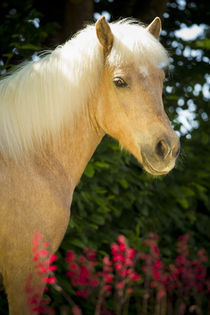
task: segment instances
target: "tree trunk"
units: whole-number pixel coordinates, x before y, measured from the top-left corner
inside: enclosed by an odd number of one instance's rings
[[[56,22],[58,25],[58,31],[50,38],[48,38],[46,45],[51,47],[63,43],[67,40],[77,31],[82,28],[87,23],[93,22],[94,2],[93,0],[59,0],[55,1],[45,0],[46,1],[40,0],[34,0],[34,6],[37,10],[43,14],[42,23],[44,24],[50,22]]]
[[[59,26],[58,31],[52,37],[47,44],[49,46],[61,44],[71,37],[74,33],[83,27],[87,23],[93,22],[93,13],[106,11],[110,13],[112,21],[124,17],[133,17],[138,19],[147,24],[148,24],[157,16],[161,17],[166,10],[168,0],[140,0],[130,1],[124,0],[104,1],[94,2],[94,0],[59,0],[55,1],[45,0],[33,0],[35,8],[39,11],[43,13],[42,23],[53,22],[57,22]]]
[[[58,35],[59,40],[64,41],[66,40],[77,31],[83,27],[87,24],[91,22],[93,22],[93,16],[94,4],[92,0],[66,0],[65,3],[64,9],[63,20],[61,27],[61,29]]]

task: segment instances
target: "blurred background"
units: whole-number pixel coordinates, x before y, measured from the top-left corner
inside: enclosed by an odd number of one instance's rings
[[[52,49],[68,40],[74,33],[88,23],[94,22],[103,14],[109,22],[120,18],[133,17],[148,25],[158,15],[162,20],[162,29],[160,41],[168,51],[170,56],[170,70],[165,84],[163,98],[166,111],[181,141],[181,155],[175,169],[167,176],[155,178],[145,173],[134,158],[120,149],[116,141],[107,136],[103,140],[89,163],[75,192],[71,212],[71,221],[64,240],[58,253],[61,272],[58,276],[64,287],[67,287],[61,259],[67,249],[72,249],[78,253],[87,247],[95,248],[102,257],[108,251],[110,244],[121,234],[125,235],[131,246],[140,251],[149,232],[159,234],[159,244],[163,261],[170,263],[175,256],[177,237],[187,233],[191,236],[189,242],[192,256],[202,247],[210,254],[210,204],[209,200],[210,176],[210,125],[209,121],[210,109],[209,98],[210,94],[209,89],[210,78],[209,71],[210,33],[208,24],[210,20],[209,1],[205,0],[146,0],[62,0],[58,1],[24,0],[0,0],[0,74],[3,75],[15,65],[27,59],[38,60],[40,51]],[[0,292],[0,314],[7,314],[6,297]],[[62,298],[55,297],[57,305],[62,304]]]

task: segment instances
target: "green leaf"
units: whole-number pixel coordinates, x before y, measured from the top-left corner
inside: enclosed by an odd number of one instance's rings
[[[104,216],[100,216],[99,214],[93,214],[90,219],[95,223],[99,225],[104,225],[105,221]]]
[[[136,235],[139,236],[140,234],[140,225],[138,223],[136,226]]]
[[[119,179],[118,181],[123,188],[126,189],[130,186],[129,185],[126,179]]]
[[[183,208],[187,209],[189,207],[189,203],[188,203],[187,199],[183,198],[178,198],[177,201]]]
[[[85,245],[81,240],[77,239],[74,239],[70,240],[70,243],[75,246],[80,248],[83,249],[85,248]]]
[[[196,41],[195,45],[196,47],[205,49],[210,50],[210,39],[207,38],[201,41]]]
[[[20,49],[25,50],[30,50],[35,51],[36,50],[40,50],[40,46],[28,43],[28,44],[21,45],[20,48]]]
[[[84,173],[87,177],[92,178],[94,176],[95,172],[94,168],[92,164],[88,164],[86,168],[85,169]]]
[[[111,166],[109,164],[105,162],[97,161],[96,163],[95,161],[95,166],[99,167],[100,168],[106,168],[107,169]]]

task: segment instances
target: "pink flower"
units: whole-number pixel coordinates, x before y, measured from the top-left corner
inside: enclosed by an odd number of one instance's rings
[[[141,276],[134,272],[132,275],[132,280],[137,281],[141,279]]]
[[[78,265],[74,262],[73,264],[72,262],[69,266],[69,268],[74,270],[78,269]]]
[[[125,284],[125,283],[126,282],[122,281],[116,284],[116,288],[119,290],[124,288]]]
[[[99,285],[99,281],[95,279],[96,280],[92,280],[91,283],[92,286],[95,287]]]
[[[47,250],[39,250],[38,253],[39,256],[47,256],[49,253],[49,251]]]
[[[51,264],[57,260],[57,256],[54,254],[52,254],[49,259],[48,261],[47,259],[47,263]]]
[[[56,278],[54,276],[52,277],[44,278],[41,280],[45,283],[51,284],[56,282]]]
[[[104,277],[106,280],[106,282],[111,283],[113,282],[113,275],[111,274],[105,274]]]
[[[176,259],[178,264],[185,264],[187,260],[186,259],[185,257],[180,255],[180,257],[179,255]]]
[[[188,242],[188,241],[190,237],[190,235],[188,234],[184,234],[186,235],[182,235],[178,237],[178,239],[180,242],[184,242],[184,243]]]
[[[113,255],[117,253],[118,253],[118,249],[119,249],[117,244],[116,243],[112,243],[111,246],[111,251]]]
[[[156,244],[153,248],[154,253],[157,255],[159,255],[159,249]]]
[[[200,249],[198,252],[198,256],[200,261],[202,262],[206,262],[208,259],[208,257],[207,257],[205,249]]]
[[[72,308],[72,314],[75,315],[82,315],[80,308],[76,305],[75,304]]]
[[[165,296],[165,290],[163,288],[161,289],[157,292],[157,298],[160,299],[164,296]]]
[[[49,273],[56,270],[56,266],[51,264],[57,259],[55,254],[50,255],[50,253],[47,248],[49,247],[49,243],[45,241],[43,236],[39,232],[35,231],[35,234],[33,240],[33,247],[32,249],[33,261],[37,263],[34,266],[38,275],[42,277],[42,281],[45,283],[51,284],[56,282],[56,278],[53,276],[48,277]],[[33,305],[33,308],[30,309],[31,312],[38,311],[43,314],[54,314],[54,310],[46,305],[49,303],[46,299],[41,301],[39,304],[40,296],[40,287],[34,287],[33,281],[34,281],[32,273],[30,274],[26,284],[25,291],[27,295],[28,303],[29,305]]]
[[[163,265],[161,261],[159,260],[157,260],[154,265],[155,270],[156,269],[158,269],[162,268]]]
[[[154,270],[153,272],[154,278],[154,280],[159,280],[160,278],[160,272],[158,270]]]
[[[127,251],[127,256],[129,259],[133,259],[136,253],[136,250],[133,248],[128,248]]]
[[[133,293],[133,289],[132,288],[128,288],[126,292],[129,294],[132,294]]]
[[[104,264],[109,266],[113,264],[112,263],[109,258],[109,256],[105,256],[103,260],[103,262]]]
[[[133,266],[133,261],[131,259],[127,258],[125,260],[125,266],[129,267],[127,266]]]
[[[78,258],[78,260],[80,263],[84,263],[86,259],[84,258],[86,257],[82,256]]]
[[[120,244],[119,246],[119,250],[123,252],[126,251],[126,246],[124,244]]]
[[[151,281],[150,286],[152,287],[150,288],[155,288],[157,286],[157,282],[155,281]]]
[[[38,231],[34,231],[36,232],[33,234],[35,234],[33,240],[33,246],[36,247],[37,247],[41,239],[42,241],[43,237]]]
[[[76,293],[76,295],[85,299],[89,294],[89,292],[85,291],[78,290],[74,293]]]
[[[116,271],[117,270],[121,270],[122,268],[122,264],[120,263],[116,263],[115,266]]]
[[[126,240],[124,236],[123,235],[119,235],[121,236],[118,236],[118,243],[124,245],[126,244]]]
[[[111,286],[109,285],[105,285],[105,290],[109,292],[111,291]]]
[[[73,261],[75,257],[75,253],[72,251],[67,251],[67,254],[66,261],[69,262]]]
[[[127,270],[126,269],[122,269],[121,271],[120,269],[120,274],[123,278],[124,277],[127,275]]]
[[[95,260],[96,258],[96,251],[90,248],[87,248],[83,250],[83,252],[87,258],[87,259],[91,261],[91,260]]]

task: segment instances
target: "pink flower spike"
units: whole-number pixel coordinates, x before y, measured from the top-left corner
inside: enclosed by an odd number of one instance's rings
[[[108,265],[108,266],[112,265],[112,263],[109,258],[109,256],[105,256],[103,259],[103,264]]]
[[[158,270],[154,270],[153,275],[154,276],[154,280],[159,280],[160,278],[160,272]]]
[[[165,291],[166,290],[162,289],[158,291],[157,294],[157,298],[160,299],[164,296],[165,296]]]
[[[122,252],[126,251],[126,246],[124,244],[120,244],[119,246],[119,250]]]
[[[121,269],[123,270],[119,270],[121,271],[119,272],[122,277],[125,277],[127,274],[127,270],[125,269]]]
[[[127,258],[126,260],[125,258],[125,265],[128,266],[133,266],[133,261],[131,259]]]
[[[99,282],[98,280],[92,280],[91,283],[92,286],[94,287],[98,286]]]
[[[84,298],[86,298],[87,297],[89,293],[86,291],[77,290],[76,292],[75,292],[77,296]]]
[[[33,240],[33,244],[34,246],[38,246],[39,241],[43,239],[43,237],[38,231],[34,231],[36,232],[33,234],[35,234]]]
[[[133,293],[133,289],[132,288],[128,288],[127,291],[128,294],[132,294]]]
[[[163,265],[161,261],[159,260],[157,260],[154,265],[155,270],[156,269],[158,269],[162,268]]]
[[[151,281],[150,286],[151,288],[155,288],[157,286],[157,282],[155,281]]]
[[[51,284],[56,282],[56,278],[54,277],[50,277],[48,278],[44,278],[41,280],[45,283]]]
[[[105,290],[109,292],[111,291],[111,286],[109,285],[105,285]]]
[[[78,269],[78,265],[77,264],[73,262],[74,263],[69,264],[69,268],[74,270]]]
[[[78,261],[81,263],[84,263],[86,259],[84,256],[80,256],[82,257],[79,257]]]
[[[133,273],[132,276],[132,280],[137,281],[141,279],[141,276],[136,273]]]
[[[82,315],[80,308],[76,305],[75,304],[72,308],[72,314],[75,315]]]
[[[117,270],[121,270],[122,268],[122,264],[118,263],[115,264],[115,269]]]
[[[120,282],[116,284],[116,289],[118,289],[119,290],[124,288],[125,284],[125,282],[123,281]]]
[[[49,253],[49,251],[47,250],[39,250],[38,253],[39,256],[47,256]]]
[[[66,261],[69,262],[73,261],[75,257],[75,253],[72,251],[67,251],[67,254]]]
[[[57,256],[54,254],[52,254],[49,259],[49,263],[51,264],[57,260]]]
[[[49,266],[48,270],[49,268],[49,271],[56,271],[57,270],[57,266],[53,265],[54,266]]]
[[[127,249],[127,255],[129,259],[133,259],[136,253],[136,249],[132,248],[128,248],[130,249]]]
[[[107,283],[112,283],[113,281],[113,275],[112,274],[108,274],[103,276],[105,277]]]
[[[124,236],[123,235],[119,235],[121,236],[118,236],[118,243],[121,245],[125,245],[126,244],[126,240]]]
[[[113,255],[117,253],[118,253],[118,249],[119,249],[118,245],[116,243],[112,243],[110,247],[111,247],[111,250]]]

